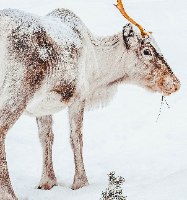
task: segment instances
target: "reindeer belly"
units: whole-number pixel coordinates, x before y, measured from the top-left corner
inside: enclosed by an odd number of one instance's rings
[[[33,99],[31,101],[27,106],[25,112],[26,115],[37,116],[41,116],[53,114],[61,110],[67,106],[68,105],[61,101],[61,95],[57,94],[53,92],[49,92],[51,93],[47,93],[44,95],[39,93],[35,95]]]

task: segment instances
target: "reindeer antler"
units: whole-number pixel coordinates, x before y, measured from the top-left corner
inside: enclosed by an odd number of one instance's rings
[[[139,24],[130,17],[126,12],[124,8],[123,4],[121,0],[117,0],[117,5],[115,5],[124,17],[133,24],[139,28],[141,33],[142,37],[149,36],[149,33],[145,31],[145,29]]]

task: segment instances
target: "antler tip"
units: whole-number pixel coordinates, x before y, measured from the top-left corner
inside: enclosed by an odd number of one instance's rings
[[[117,7],[118,9],[125,18],[140,29],[140,30],[142,37],[149,36],[150,33],[147,33],[143,27],[131,18],[126,12],[124,8],[123,4],[121,0],[117,0],[117,5],[115,5],[116,9]]]

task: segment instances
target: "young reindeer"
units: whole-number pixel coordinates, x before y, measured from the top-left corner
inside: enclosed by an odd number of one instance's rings
[[[133,83],[164,95],[169,95],[180,88],[180,83],[165,60],[153,38],[150,33],[145,32],[143,28],[128,16],[123,7],[122,2],[118,0],[117,7],[120,11],[131,23],[124,26],[121,32],[110,37],[94,37],[80,19],[71,11],[64,9],[57,9],[50,13],[44,17],[40,17],[17,10],[8,9],[0,11],[0,50],[1,54],[0,59],[0,200],[17,200],[10,182],[5,151],[5,138],[8,131],[23,113],[36,117],[39,131],[39,135],[43,150],[43,168],[42,177],[40,182],[38,188],[47,190],[52,188],[57,182],[53,168],[52,159],[53,132],[52,127],[52,114],[68,106],[69,117],[71,132],[71,143],[74,155],[75,167],[75,174],[72,189],[78,189],[88,184],[84,166],[82,153],[83,149],[82,132],[84,109],[90,107],[104,105],[111,99],[116,91],[118,84],[123,83]],[[134,29],[133,24],[138,27],[140,31]]]

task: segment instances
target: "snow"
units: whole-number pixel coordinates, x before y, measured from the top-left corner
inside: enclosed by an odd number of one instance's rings
[[[88,112],[85,115],[84,130],[84,158],[90,185],[77,191],[72,191],[70,187],[73,181],[74,168],[73,157],[69,141],[69,128],[68,124],[67,109],[55,115],[54,132],[55,132],[54,153],[54,165],[59,185],[50,191],[42,191],[34,188],[39,182],[41,174],[41,165],[42,161],[40,144],[37,135],[37,130],[35,119],[23,115],[7,135],[6,146],[10,175],[14,189],[20,199],[37,200],[59,200],[63,199],[68,200],[95,200],[100,198],[102,192],[107,186],[107,174],[111,171],[116,171],[116,174],[122,176],[127,180],[124,186],[124,193],[128,196],[128,200],[187,200],[187,161],[186,157],[187,153],[187,108],[186,104],[187,100],[187,76],[186,63],[185,59],[187,42],[186,38],[187,26],[185,22],[187,18],[187,0],[131,0],[125,1],[130,15],[134,17],[137,21],[149,31],[152,31],[161,50],[174,71],[181,81],[182,86],[179,92],[168,97],[167,100],[172,109],[167,109],[167,105],[163,106],[160,118],[156,124],[156,121],[159,111],[161,96],[160,94],[149,93],[143,89],[138,87],[129,85],[120,86],[118,93],[110,105],[106,108]],[[47,0],[1,0],[0,9],[7,8],[15,8],[20,9],[40,15],[44,15],[59,7],[63,7],[71,9],[79,16],[92,32],[98,35],[110,35],[121,31],[126,22],[114,6],[115,0],[55,0],[51,1]]]

